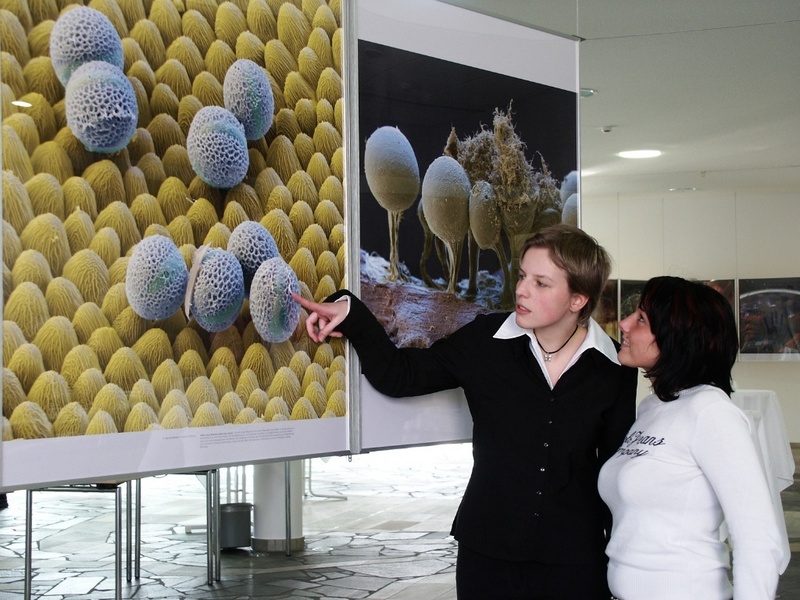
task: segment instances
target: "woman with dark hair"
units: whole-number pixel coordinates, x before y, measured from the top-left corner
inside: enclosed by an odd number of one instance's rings
[[[599,477],[599,492],[613,513],[613,529],[607,550],[609,586],[614,597],[626,600],[764,600],[774,598],[784,555],[781,536],[763,467],[752,440],[748,417],[731,402],[731,372],[739,348],[736,326],[730,303],[718,292],[703,284],[675,277],[656,277],[645,284],[637,310],[619,323],[623,341],[618,358],[623,365],[642,368],[654,392],[641,402],[636,420],[618,451],[604,464]],[[720,532],[725,522],[733,548],[733,584],[728,580],[729,550]]]
[[[599,467],[619,446],[635,415],[636,371],[619,365],[616,345],[590,317],[610,272],[610,257],[595,240],[577,228],[561,225],[541,230],[526,241],[521,252],[515,311],[481,316],[427,349],[397,348],[365,305],[349,292],[339,292],[322,305],[295,297],[311,313],[306,321],[309,334],[315,341],[346,334],[360,356],[363,373],[376,389],[392,397],[421,395],[462,386],[473,420],[473,470],[451,531],[458,541],[456,583],[458,600],[609,600],[604,549],[611,518],[596,489]]]

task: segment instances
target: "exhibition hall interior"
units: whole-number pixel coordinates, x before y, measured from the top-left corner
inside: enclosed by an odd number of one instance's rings
[[[712,285],[730,301],[739,337],[731,400],[747,417],[790,561],[778,580],[777,599],[800,600],[800,283],[795,239],[800,218],[800,102],[800,4],[791,0],[678,1],[536,0],[3,0],[0,4],[0,83],[2,87],[3,428],[0,446],[0,599],[133,598],[455,600],[457,544],[450,531],[473,468],[472,418],[460,388],[412,398],[389,398],[366,381],[355,349],[341,336],[315,342],[305,328],[310,314],[291,295],[317,303],[343,288],[356,293],[399,347],[426,347],[484,313],[513,311],[519,242],[543,227],[561,222],[581,227],[609,251],[613,269],[593,319],[617,341],[619,321],[636,308],[642,286],[651,277],[673,275]],[[644,375],[638,381],[637,402],[652,392]]]

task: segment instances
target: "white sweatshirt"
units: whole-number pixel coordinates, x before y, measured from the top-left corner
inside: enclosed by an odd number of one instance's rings
[[[748,419],[719,388],[704,385],[686,390],[675,401],[663,402],[653,394],[641,401],[638,417],[618,452],[601,468],[598,491],[613,513],[612,535],[607,550],[609,558],[608,578],[612,594],[623,600],[751,600],[770,600],[775,596],[783,552],[782,543],[763,468],[752,441]],[[720,538],[720,525],[726,520],[733,548],[733,588],[728,580],[729,548]]]

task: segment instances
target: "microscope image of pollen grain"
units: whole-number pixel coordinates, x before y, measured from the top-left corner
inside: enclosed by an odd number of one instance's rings
[[[3,4],[0,33],[2,85],[4,397],[4,441],[319,418],[346,415],[334,360],[344,364],[344,344],[339,341],[321,347],[304,333],[305,313],[291,298],[290,291],[312,299],[324,299],[345,283],[344,114],[342,0],[225,2],[152,0],[106,0],[89,5],[24,1]],[[189,282],[195,255],[206,253],[198,277]],[[235,262],[241,266],[241,277],[228,279]],[[189,283],[196,286],[185,308]]]

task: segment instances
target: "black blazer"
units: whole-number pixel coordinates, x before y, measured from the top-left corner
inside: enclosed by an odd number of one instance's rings
[[[598,350],[588,350],[560,378],[552,391],[530,348],[529,336],[501,340],[493,337],[509,313],[483,315],[427,349],[397,349],[366,305],[344,289],[331,297],[330,301],[347,294],[351,296],[350,314],[338,328],[349,339],[359,355],[364,375],[379,392],[394,397],[414,396],[462,386],[473,418],[473,470],[451,531],[460,544],[485,555],[507,560],[535,560],[552,564],[587,564],[605,560],[604,550],[610,528],[610,514],[596,491],[599,467],[618,449],[635,416],[636,370],[614,364]]]

